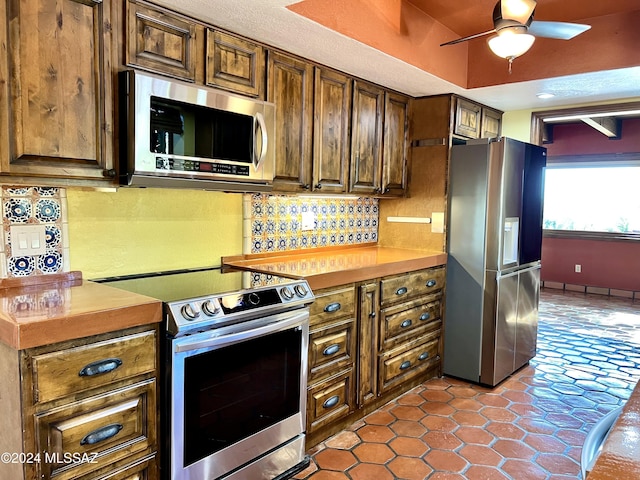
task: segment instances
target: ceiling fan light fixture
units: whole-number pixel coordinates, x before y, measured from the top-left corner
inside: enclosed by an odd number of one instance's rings
[[[493,53],[499,57],[507,59],[511,61],[527,52],[532,46],[535,40],[535,36],[525,33],[516,33],[506,29],[497,33],[499,34],[488,39],[489,46]]]

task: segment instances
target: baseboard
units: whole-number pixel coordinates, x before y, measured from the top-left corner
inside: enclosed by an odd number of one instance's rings
[[[633,291],[610,288],[581,285],[549,281],[541,281],[541,288],[552,289],[582,293],[594,294],[615,297],[625,298],[633,300],[640,300],[640,291]]]

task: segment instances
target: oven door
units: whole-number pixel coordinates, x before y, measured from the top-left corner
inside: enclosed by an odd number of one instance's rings
[[[178,338],[172,340],[171,407],[171,437],[170,458],[171,480],[212,480],[233,472],[242,472],[225,478],[274,478],[303,460],[306,405],[307,357],[309,309],[305,308]]]

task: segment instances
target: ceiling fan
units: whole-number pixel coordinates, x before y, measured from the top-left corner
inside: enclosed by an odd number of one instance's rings
[[[530,49],[536,37],[568,40],[590,29],[590,25],[563,22],[543,21],[533,20],[536,4],[536,0],[498,0],[494,8],[493,15],[494,29],[464,37],[441,44],[441,46],[452,45],[487,35],[495,33],[496,35],[488,39],[489,46],[495,54],[509,61],[509,72],[511,72],[511,64],[513,60]]]

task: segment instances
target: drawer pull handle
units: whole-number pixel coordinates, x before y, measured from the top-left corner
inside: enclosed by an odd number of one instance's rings
[[[123,427],[123,425],[118,423],[99,428],[88,434],[80,441],[80,445],[93,445],[111,438],[118,434]]]
[[[397,295],[403,295],[407,293],[408,292],[408,288],[406,287],[401,287],[397,289],[396,294]]]
[[[431,279],[427,281],[426,284],[427,287],[432,287],[436,286],[437,282],[435,279]]]
[[[338,302],[333,302],[335,303],[328,304],[324,309],[325,312],[332,313],[337,311],[341,309],[341,304]]]
[[[123,362],[118,358],[109,358],[107,359],[101,360],[88,364],[80,370],[79,375],[80,377],[86,376],[90,377],[91,376],[98,375],[110,372],[116,369],[121,366]]]
[[[428,320],[430,317],[430,313],[428,312],[424,312],[426,313],[421,314],[419,318],[422,321]]]
[[[406,319],[408,320],[403,321],[400,326],[402,328],[406,328],[412,325],[412,321],[410,319]]]
[[[337,405],[340,399],[339,395],[335,395],[326,400],[323,404],[323,408],[328,409],[333,407]]]
[[[423,353],[419,355],[418,360],[423,361],[421,360],[425,360],[429,358],[429,353],[427,352],[423,352]]]
[[[323,355],[328,356],[333,355],[339,351],[340,349],[340,345],[338,344],[332,344],[324,349],[323,351]]]
[[[402,362],[402,363],[399,368],[401,369],[399,370],[405,370],[411,367],[411,362],[407,360],[407,361]]]

